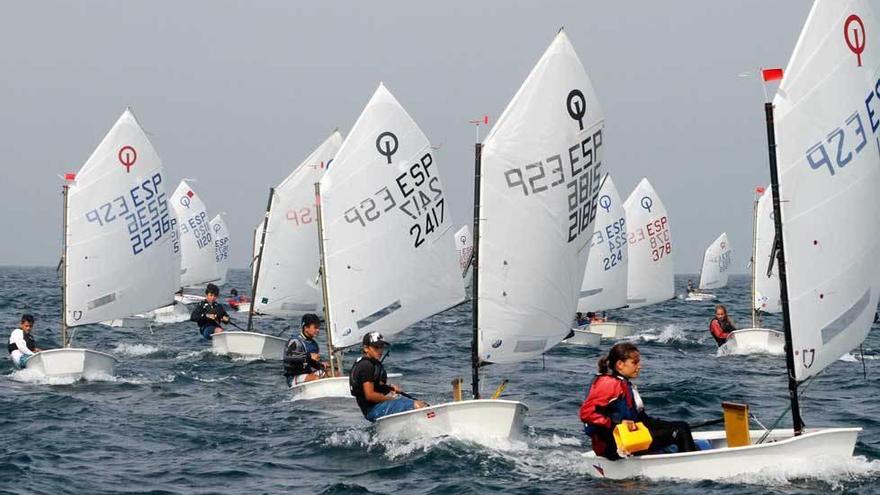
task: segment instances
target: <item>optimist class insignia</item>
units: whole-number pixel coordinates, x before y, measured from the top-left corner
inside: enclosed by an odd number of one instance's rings
[[[118,153],[118,159],[121,164],[126,168],[126,172],[129,173],[131,168],[135,163],[137,159],[137,153],[135,149],[129,145],[121,147]]]

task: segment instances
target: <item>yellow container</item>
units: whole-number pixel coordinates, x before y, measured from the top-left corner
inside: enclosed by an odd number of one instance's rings
[[[630,453],[635,453],[647,450],[652,442],[652,437],[646,426],[641,422],[635,422],[637,429],[634,431],[630,431],[625,424],[620,424],[614,429],[613,434],[616,443],[619,449],[624,450]]]
[[[748,405],[727,402],[723,402],[722,405],[727,443],[728,447],[737,447],[748,446],[751,442],[750,438]]]

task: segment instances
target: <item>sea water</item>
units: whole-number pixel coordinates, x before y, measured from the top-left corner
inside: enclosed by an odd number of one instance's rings
[[[716,482],[676,482],[661,480],[608,481],[594,478],[591,466],[581,455],[588,447],[577,412],[596,370],[596,361],[610,344],[594,349],[561,344],[539,359],[514,365],[491,365],[482,369],[483,392],[489,395],[504,378],[510,380],[503,397],[525,401],[529,407],[524,440],[484,446],[444,438],[404,443],[381,443],[351,399],[292,401],[277,361],[243,360],[214,355],[191,322],[181,322],[137,330],[87,326],[76,330],[76,344],[113,354],[120,359],[116,376],[93,381],[46,380],[12,368],[9,359],[0,360],[0,493],[218,493],[241,494],[266,493],[592,493],[700,494],[709,493],[880,493],[880,364],[880,332],[875,328],[863,346],[834,364],[810,385],[800,403],[807,426],[862,426],[854,458],[837,466],[818,462],[769,466],[759,474]],[[773,423],[788,405],[784,361],[781,356],[718,356],[708,329],[714,303],[676,300],[637,310],[612,312],[611,319],[636,324],[637,334],[630,338],[643,352],[643,369],[637,383],[650,415],[693,422],[721,417],[720,401],[745,402],[766,426]],[[418,324],[395,337],[386,365],[390,372],[404,373],[401,383],[407,391],[435,403],[450,400],[452,378],[470,376],[471,307],[468,303]],[[53,268],[0,268],[0,334],[5,340],[23,311],[36,315],[35,337],[40,347],[54,347],[59,340],[60,283]],[[729,287],[715,291],[740,328],[749,326],[749,278],[734,276]],[[289,337],[299,321],[257,317],[257,330]],[[250,272],[232,271],[223,296],[233,287],[245,293]],[[780,317],[768,316],[763,326],[780,329]],[[677,277],[677,293],[683,293],[687,277]],[[242,327],[247,315],[232,313]],[[345,360],[350,364],[356,353],[348,353]],[[788,415],[779,424],[790,426]]]

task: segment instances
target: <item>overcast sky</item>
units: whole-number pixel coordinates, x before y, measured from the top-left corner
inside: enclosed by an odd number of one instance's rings
[[[455,225],[471,221],[474,129],[466,122],[487,113],[491,120],[499,115],[558,30],[563,24],[594,84],[606,116],[605,163],[624,199],[643,176],[649,177],[669,210],[678,273],[698,273],[704,248],[723,230],[730,236],[736,271],[745,273],[751,247],[753,187],[769,182],[761,87],[757,79],[737,77],[745,71],[785,65],[810,7],[810,1],[552,1],[442,1],[435,2],[177,1],[4,2],[0,22],[0,156],[5,178],[0,183],[0,265],[55,265],[60,255],[61,198],[58,174],[79,168],[126,106],[132,107],[162,157],[171,192],[179,178],[192,178],[212,214],[225,210],[232,235],[232,267],[245,267],[249,261],[250,235],[264,208],[269,187],[279,182],[337,126],[345,134],[382,80],[440,150],[437,154]]]

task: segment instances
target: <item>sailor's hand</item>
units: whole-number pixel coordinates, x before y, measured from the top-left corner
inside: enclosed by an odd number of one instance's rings
[[[393,392],[398,394],[402,392],[403,392],[403,390],[400,386],[392,384],[390,385],[389,385]]]
[[[214,313],[210,313],[205,315],[208,319],[215,320],[216,322],[216,314]]]
[[[224,315],[221,319],[224,323],[228,323],[230,320],[229,316],[228,315]]]
[[[627,427],[628,431],[633,432],[638,430],[638,428],[634,421],[628,420],[623,420],[622,423],[623,424]]]
[[[317,362],[320,361],[320,354],[318,353],[311,353],[310,355],[312,360]]]

